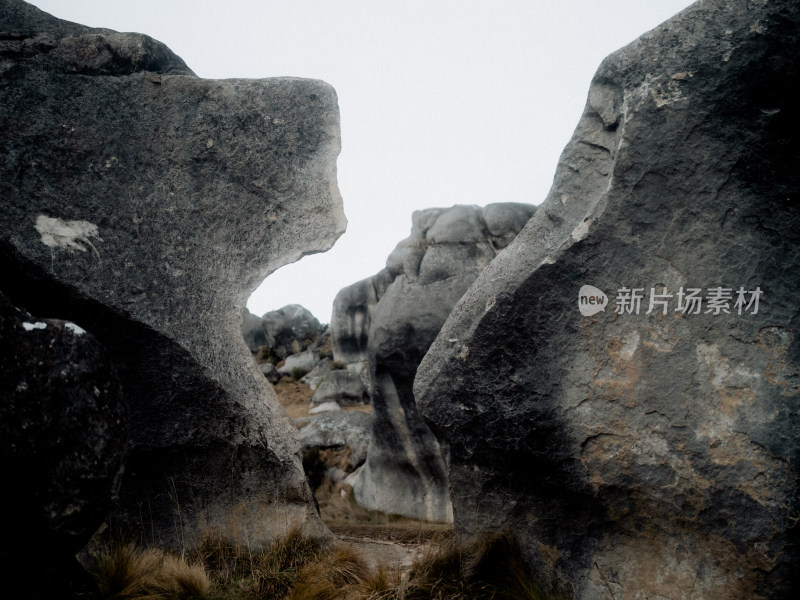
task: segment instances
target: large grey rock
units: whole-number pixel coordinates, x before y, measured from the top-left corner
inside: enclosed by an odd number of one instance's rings
[[[338,112],[334,90],[323,82],[291,78],[211,81],[199,79],[164,45],[140,34],[122,34],[64,23],[18,0],[0,0],[0,71],[0,198],[0,260],[3,290],[15,302],[45,316],[57,297],[60,314],[91,330],[111,353],[131,409],[129,458],[113,523],[126,526],[149,542],[188,543],[201,532],[216,531],[258,545],[298,524],[323,534],[303,472],[296,432],[257,369],[241,336],[241,311],[250,292],[273,270],[306,254],[328,249],[346,227],[334,171],[339,147]]]
[[[277,369],[272,363],[267,362],[258,365],[258,369],[267,380],[272,384],[278,383],[281,378],[281,373]]]
[[[362,280],[344,288],[338,292],[334,300],[330,327],[331,331],[331,340],[334,360],[349,364],[361,364],[366,366],[367,359],[369,332],[374,312],[378,302],[393,279],[392,275],[387,270],[383,270],[376,275]]]
[[[309,350],[288,356],[283,365],[276,370],[283,375],[290,375],[296,369],[301,370],[308,374],[324,359],[320,359],[317,352]]]
[[[371,435],[371,415],[357,410],[323,412],[310,417],[296,420],[296,424],[299,428],[300,439],[304,452],[312,448],[325,449],[338,449],[346,447],[350,449],[349,459],[353,468],[360,466],[364,461],[366,457]]]
[[[373,411],[373,435],[366,463],[354,479],[354,493],[357,502],[364,508],[433,521],[452,521],[452,513],[448,493],[445,466],[439,445],[418,412],[412,391],[416,368],[455,304],[483,269],[524,225],[535,210],[533,206],[507,203],[485,208],[461,205],[417,211],[413,214],[411,236],[400,242],[387,261],[387,271],[393,278],[375,307],[369,334],[368,351]],[[486,215],[491,215],[491,224],[487,222]]]
[[[244,308],[242,312],[242,323],[241,330],[243,338],[248,347],[254,355],[258,353],[260,347],[270,345],[264,325],[263,320],[259,317],[250,313],[248,309]]]
[[[299,353],[306,349],[322,334],[324,329],[314,315],[301,305],[293,304],[264,314],[262,318],[267,337],[267,343],[279,357],[284,358],[290,355]]]
[[[429,423],[447,451],[456,529],[462,536],[503,529],[517,532],[528,560],[552,587],[563,587],[575,598],[667,598],[672,599],[795,598],[800,590],[797,535],[800,410],[800,314],[796,295],[800,239],[800,121],[795,91],[799,77],[800,4],[794,1],[752,2],[701,1],[604,61],[592,82],[585,112],[562,156],[549,197],[519,236],[483,273],[454,310],[418,370],[414,393]],[[677,311],[679,289],[702,288],[702,298],[719,285],[733,290],[728,310],[717,315],[705,300],[698,315]],[[586,317],[578,309],[581,286],[592,284],[610,296],[605,310]],[[619,314],[618,289],[645,288],[640,312]],[[757,315],[753,306],[739,314],[735,304],[739,287],[763,291]],[[648,314],[650,288],[665,288],[674,296]]]
[[[369,394],[359,374],[348,370],[336,369],[327,371],[315,391],[311,399],[312,404],[316,405],[328,402],[336,402],[341,405],[369,404]]]
[[[303,464],[312,489],[317,490],[331,483],[335,484],[346,480],[365,460],[369,443],[371,418],[369,414],[359,411],[345,411],[340,409],[334,412],[326,412],[295,420],[295,424],[299,427],[304,459]]]
[[[65,598],[71,586],[81,582],[81,571],[75,556],[105,519],[120,483],[127,440],[127,413],[122,398],[120,382],[106,352],[91,335],[74,323],[59,320],[35,318],[14,307],[0,293],[0,475],[5,491],[3,505],[8,515],[3,528],[4,543],[0,551],[0,571],[12,591],[16,582],[24,582],[26,598]]]

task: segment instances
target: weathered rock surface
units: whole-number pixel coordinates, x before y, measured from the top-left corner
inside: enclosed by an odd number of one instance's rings
[[[356,501],[365,508],[433,521],[452,521],[444,461],[438,444],[417,410],[412,390],[416,368],[455,304],[483,269],[526,223],[536,208],[530,205],[504,203],[483,208],[457,205],[414,212],[411,236],[400,242],[388,259],[386,271],[392,279],[374,309],[368,339],[373,425],[373,435],[366,463],[353,481]],[[356,286],[369,287],[362,282]]]
[[[359,374],[348,370],[334,369],[327,372],[321,380],[311,399],[312,404],[316,405],[328,402],[336,402],[341,405],[351,405],[368,404],[370,399],[368,391]]]
[[[267,337],[267,343],[279,357],[284,358],[290,355],[299,353],[308,348],[313,341],[320,337],[324,329],[314,315],[307,309],[301,305],[293,304],[264,314],[262,318]]]
[[[274,269],[307,253],[327,250],[346,227],[334,170],[339,147],[338,112],[334,90],[323,82],[291,78],[211,81],[199,79],[164,45],[140,34],[121,34],[62,22],[18,0],[0,0],[0,155],[0,197],[4,198],[0,219],[0,286],[12,301],[46,317],[55,297],[63,316],[92,331],[111,354],[131,410],[129,455],[114,521],[141,533],[148,542],[189,543],[197,532],[215,530],[259,544],[297,524],[323,533],[303,474],[297,434],[255,367],[241,336],[241,311],[250,292]]]
[[[370,414],[356,410],[326,412],[310,417],[296,420],[295,424],[299,427],[300,439],[304,451],[314,448],[323,449],[335,449],[350,448],[349,460],[353,468],[360,466],[366,458],[371,435],[371,418]]]
[[[241,330],[243,338],[248,347],[254,355],[258,353],[259,349],[263,346],[269,346],[267,335],[262,318],[252,314],[246,307],[242,312],[242,325]]]
[[[277,369],[272,363],[267,362],[258,365],[258,369],[271,384],[275,384],[279,381],[281,377],[281,373]]]
[[[331,340],[334,360],[348,364],[363,365],[363,370],[368,375],[367,359],[369,332],[375,308],[394,277],[387,270],[383,270],[376,275],[365,279],[344,288],[338,292],[334,300],[330,327],[331,331]]]
[[[0,293],[0,459],[0,478],[5,489],[3,506],[8,516],[3,526],[4,543],[0,552],[0,568],[10,589],[14,589],[14,582],[24,583],[26,597],[56,598],[65,596],[71,584],[80,579],[80,569],[75,556],[106,518],[120,483],[127,439],[127,413],[122,399],[120,382],[105,351],[90,334],[72,322],[35,318],[14,307]]]
[[[276,370],[281,374],[286,375],[292,374],[293,370],[298,369],[303,371],[308,374],[317,366],[320,361],[318,354],[314,351],[309,350],[288,356],[284,364]]]
[[[303,465],[312,489],[316,491],[328,485],[342,482],[358,468],[362,465],[366,457],[371,433],[371,415],[357,410],[346,411],[340,410],[324,412],[306,418],[296,419],[295,424],[299,429],[301,442],[303,449]]]
[[[515,241],[486,269],[455,309],[418,370],[414,393],[428,422],[446,449],[457,531],[464,535],[501,529],[513,530],[523,542],[527,559],[552,586],[565,588],[574,598],[632,598],[707,599],[797,597],[798,552],[797,535],[800,410],[800,315],[796,296],[800,233],[800,120],[794,91],[799,79],[800,4],[796,2],[735,2],[701,1],[605,60],[591,83],[587,107],[561,159],[550,195]],[[582,285],[594,285],[610,297],[605,310],[588,317],[579,312],[578,295]],[[641,310],[619,313],[618,290],[643,287]],[[679,311],[679,289],[700,288],[701,313]],[[731,288],[727,311],[717,314],[707,297],[718,287]],[[758,309],[736,306],[738,289],[763,291]],[[671,296],[650,311],[651,288],[663,293]]]

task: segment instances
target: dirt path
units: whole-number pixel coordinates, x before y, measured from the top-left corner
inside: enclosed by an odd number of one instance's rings
[[[366,524],[328,525],[332,532],[343,542],[360,550],[365,560],[374,568],[382,565],[393,568],[398,568],[405,574],[416,560],[422,557],[426,549],[432,545],[452,538],[452,528],[448,526],[410,521],[399,524]]]

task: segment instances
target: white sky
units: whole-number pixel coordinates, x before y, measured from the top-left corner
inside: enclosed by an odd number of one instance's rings
[[[202,78],[297,76],[321,79],[333,85],[339,97],[343,149],[338,161],[339,184],[349,224],[347,232],[328,253],[309,256],[272,274],[248,301],[249,310],[258,315],[291,303],[303,304],[323,322],[330,321],[332,301],[339,289],[380,271],[393,247],[410,232],[412,211],[428,207],[513,201],[539,204],[548,193],[558,158],[580,117],[593,73],[605,57],[692,3],[688,0],[314,0],[32,0],[32,4],[56,16],[91,26],[145,33],[167,44]]]

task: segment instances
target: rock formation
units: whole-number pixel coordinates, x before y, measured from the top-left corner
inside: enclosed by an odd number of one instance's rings
[[[130,408],[130,446],[121,491],[111,524],[132,529],[146,541],[188,544],[198,532],[213,530],[257,545],[297,524],[323,534],[302,469],[298,436],[255,366],[241,335],[241,311],[249,294],[271,271],[308,253],[327,250],[346,227],[334,168],[340,145],[335,91],[323,82],[291,78],[215,81],[198,79],[170,49],[146,36],[94,29],[60,21],[19,0],[0,0],[0,152],[4,158],[0,167],[0,266],[2,291],[14,302],[44,317],[54,315],[54,298],[58,298],[58,314],[93,332],[110,353]]]
[[[369,404],[369,393],[361,378],[357,373],[344,369],[329,369],[327,373],[322,377],[311,400],[313,405],[323,404],[327,402],[336,402],[341,405],[358,405]]]
[[[355,283],[340,290],[334,299],[331,323],[331,338],[334,360],[354,366],[353,370],[364,373],[368,377],[367,359],[369,332],[375,308],[392,280],[391,274],[385,269],[378,274]]]
[[[0,551],[0,570],[11,590],[14,582],[25,583],[25,597],[55,598],[64,596],[70,584],[79,582],[81,572],[75,556],[106,518],[119,485],[127,439],[127,413],[122,398],[119,380],[106,352],[91,335],[74,323],[33,317],[14,307],[0,293],[0,475],[5,491],[3,505],[7,515],[3,529],[4,542]]]
[[[242,337],[253,355],[256,355],[261,347],[269,345],[267,335],[262,318],[252,314],[246,307],[242,312],[242,328],[241,326]]]
[[[319,338],[324,329],[312,313],[302,306],[295,304],[264,314],[262,318],[267,337],[267,343],[279,357],[284,358],[290,355],[299,353],[309,347],[311,343]]]
[[[437,208],[414,212],[411,236],[399,243],[388,259],[386,271],[377,274],[375,283],[360,282],[354,286],[352,294],[340,292],[336,299],[355,298],[358,307],[368,307],[370,295],[359,290],[381,289],[388,274],[391,279],[373,311],[368,338],[368,353],[373,411],[373,435],[365,466],[352,479],[356,501],[365,508],[433,521],[452,521],[444,461],[438,444],[419,414],[412,393],[412,386],[417,367],[454,305],[483,269],[526,223],[536,208],[531,205],[504,203],[480,207],[460,205],[445,209]],[[332,333],[332,339],[348,339],[344,335]]]
[[[339,410],[326,412],[295,420],[295,424],[298,428],[304,455],[304,466],[312,486],[316,488],[327,479],[336,483],[343,480],[346,476],[363,463],[366,457],[371,435],[371,418],[369,414],[356,410]]]
[[[553,586],[576,598],[690,598],[694,600],[797,597],[798,550],[797,537],[800,401],[800,316],[797,299],[798,248],[800,244],[800,121],[794,92],[799,78],[800,5],[796,2],[733,2],[709,0],[697,3],[604,61],[591,83],[586,109],[561,159],[549,197],[517,238],[482,274],[454,310],[419,368],[414,390],[422,412],[446,450],[457,531],[463,536],[504,529],[514,531],[523,543],[527,561]]]

